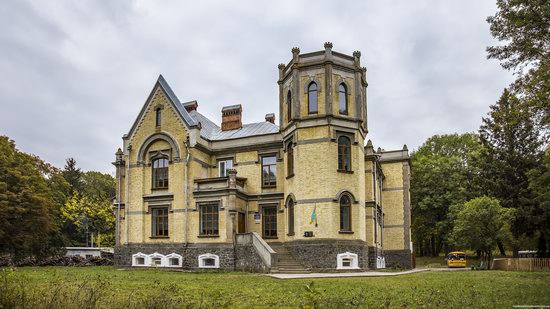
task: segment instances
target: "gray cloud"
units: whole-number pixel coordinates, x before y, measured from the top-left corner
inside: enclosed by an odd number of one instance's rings
[[[221,106],[238,103],[244,104],[244,122],[262,121],[265,113],[278,111],[277,64],[290,61],[292,46],[298,46],[304,52],[319,50],[325,41],[333,41],[335,50],[350,54],[355,50],[362,50],[362,61],[368,70],[369,134],[375,145],[386,149],[399,148],[405,143],[414,149],[432,134],[472,131],[478,128],[481,118],[513,78],[494,61],[486,60],[485,46],[494,44],[484,18],[496,12],[496,4],[485,1],[349,1],[338,3],[331,1],[241,1],[237,2],[215,1],[188,2],[176,1],[23,1],[9,0],[0,3],[0,132],[15,140],[22,150],[33,153],[58,166],[63,166],[65,157],[74,156],[83,168],[111,172],[113,155],[138,113],[159,73],[163,74],[181,100],[198,100],[201,112],[219,122]]]

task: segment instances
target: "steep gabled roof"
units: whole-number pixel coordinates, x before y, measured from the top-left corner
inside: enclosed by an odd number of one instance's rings
[[[125,136],[127,137],[131,137],[144,115],[148,105],[157,88],[160,87],[166,95],[170,103],[177,112],[178,116],[181,118],[188,128],[196,126],[198,123],[194,118],[190,116],[181,103],[167,82],[161,74],[159,76],[152,90],[144,104],[140,112],[130,130]]]

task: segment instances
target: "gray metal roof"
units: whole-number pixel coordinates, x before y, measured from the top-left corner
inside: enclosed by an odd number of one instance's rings
[[[168,96],[171,101],[173,102],[177,109],[179,113],[184,119],[187,123],[188,125],[192,126],[197,124],[197,122],[191,117],[187,111],[183,106],[178,98],[175,94],[162,75],[159,75],[158,81],[160,85]]]
[[[242,128],[233,130],[222,131],[221,128],[205,116],[196,111],[191,111],[190,116],[194,118],[194,120],[201,124],[201,129],[200,133],[203,138],[213,141],[226,140],[254,136],[278,133],[280,128],[278,126],[267,121],[255,123],[244,124]]]

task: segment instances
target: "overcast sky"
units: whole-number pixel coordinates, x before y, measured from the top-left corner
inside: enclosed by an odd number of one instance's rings
[[[511,73],[503,70],[496,61],[486,59],[485,47],[494,43],[485,19],[496,12],[494,0],[335,1],[41,1],[2,0],[0,5],[0,134],[15,140],[20,150],[32,153],[61,168],[66,157],[74,157],[83,170],[98,170],[111,173],[114,154],[141,108],[159,74],[163,74],[181,101],[198,100],[199,111],[219,123],[222,105],[243,104],[244,123],[262,121],[266,113],[278,111],[277,64],[290,61],[292,47],[297,46],[304,52],[321,50],[325,41],[333,41],[335,51],[351,54],[355,50],[362,51],[362,63],[368,70],[368,99],[369,137],[376,145],[388,150],[408,145],[410,149],[417,148],[431,135],[478,130],[481,119],[512,79]]]

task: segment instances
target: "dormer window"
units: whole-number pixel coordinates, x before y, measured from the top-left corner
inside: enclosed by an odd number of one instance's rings
[[[312,114],[313,113],[317,113],[318,111],[318,90],[317,85],[315,82],[311,82],[308,87],[308,113]]]
[[[339,100],[339,113],[342,114],[348,114],[348,109],[347,92],[347,88],[345,84],[341,82],[338,88]]]
[[[167,158],[159,158],[152,161],[152,189],[164,189],[168,188],[168,166],[169,162]]]
[[[156,127],[160,127],[161,125],[161,109],[159,106],[156,110]]]

